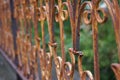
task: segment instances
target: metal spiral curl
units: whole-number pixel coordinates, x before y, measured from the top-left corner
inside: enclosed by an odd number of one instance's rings
[[[88,78],[88,80],[94,80],[92,73],[88,70],[87,70],[83,72],[82,77],[83,80],[87,80],[85,79]]]
[[[72,72],[73,74],[72,64],[70,62],[66,62],[64,65],[65,72],[67,76],[67,77],[71,77]]]
[[[80,12],[84,13],[83,14],[83,19],[86,25],[87,24],[91,24],[92,21],[91,16],[92,13],[91,13],[93,9],[93,7],[92,2],[88,1],[87,1],[83,3],[80,8]],[[95,16],[93,16],[97,18],[95,19],[99,22],[97,23],[104,23],[107,19],[107,13],[104,8],[97,8],[99,9],[95,10]],[[91,9],[85,10],[83,9],[88,5],[90,8]],[[100,12],[104,15],[101,17],[99,11]]]
[[[46,6],[41,6],[43,7],[38,7],[37,10],[38,21],[45,21],[46,19]]]
[[[26,11],[25,9],[26,13],[26,18],[28,19],[32,19],[32,16],[34,12],[33,9],[34,11],[33,6],[29,6],[31,7],[26,7]]]
[[[83,15],[83,19],[86,25],[87,24],[91,24],[92,21],[91,16],[91,11],[86,11],[88,10],[84,11]],[[88,19],[88,17],[89,17],[89,18]]]
[[[58,80],[61,80],[62,66],[62,58],[58,56],[57,58],[56,56],[55,63],[55,64],[57,75]]]
[[[64,21],[68,19],[68,10],[63,10],[63,7],[67,5],[63,2],[61,6],[62,7],[60,7],[57,5],[55,5],[55,8],[57,12],[56,11],[55,19],[57,23],[59,20],[59,18],[58,14],[60,14],[59,9],[60,8],[62,9],[61,15],[61,19]]]
[[[107,19],[107,14],[104,8],[98,8],[95,13],[96,18],[99,24],[100,23],[104,23]],[[103,17],[100,16],[100,13],[97,12],[101,12],[103,15]]]
[[[47,53],[46,55],[46,59],[48,66],[51,62],[51,57],[50,53]]]
[[[83,3],[82,4],[80,7],[80,13],[83,13],[83,17],[82,17],[84,21],[85,24],[91,24],[92,20],[91,18],[91,14],[92,8],[93,10],[92,3],[89,1],[87,1]],[[88,5],[90,8],[91,9],[85,10],[83,9]]]

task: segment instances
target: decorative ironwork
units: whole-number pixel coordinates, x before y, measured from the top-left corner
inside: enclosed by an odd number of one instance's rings
[[[41,70],[42,78],[40,79],[45,80],[52,80],[52,72],[53,60],[55,64],[55,68],[57,75],[57,79],[60,80],[73,80],[74,76],[73,77],[75,64],[75,56],[77,56],[78,60],[78,70],[81,80],[86,80],[86,79],[88,75],[89,80],[100,80],[99,62],[98,45],[98,23],[104,23],[107,19],[107,13],[105,9],[99,7],[100,0],[83,1],[79,0],[65,0],[67,1],[57,0],[59,2],[57,3],[56,4],[55,0],[14,0],[14,18],[16,19],[17,25],[17,32],[16,43],[17,49],[14,48],[14,44],[13,35],[11,28],[11,17],[10,0],[0,0],[0,19],[1,23],[0,32],[0,47],[5,51],[8,56],[13,62],[17,59],[18,60],[16,64],[15,64],[20,72],[21,71],[22,71],[21,75],[22,74],[29,80],[40,80],[39,75],[38,68],[42,69]],[[83,18],[85,24],[89,24],[92,25],[93,40],[94,62],[94,79],[92,73],[88,70],[83,71],[82,66],[82,61],[83,53],[84,52],[80,51],[79,45],[80,33],[80,23]],[[117,46],[118,50],[118,54],[119,60],[120,61],[120,30],[120,18],[117,17],[120,16],[120,12],[119,7],[117,0],[103,0],[103,1],[107,6],[109,12],[113,21],[114,28],[115,32]],[[71,27],[71,31],[73,47],[69,48],[69,53],[71,60],[71,62],[66,62],[66,57],[64,39],[64,23],[68,18],[69,16]],[[54,22],[55,22],[59,23],[60,31],[60,40],[61,52],[61,56],[57,56],[57,43],[55,42],[54,27]],[[49,42],[48,44],[49,48],[49,52],[46,51],[45,32],[45,28],[44,23],[47,22],[48,24]],[[112,64],[112,68],[116,76],[117,80],[119,80],[120,78],[120,64]],[[38,23],[40,23],[42,37],[39,37],[38,28]],[[32,27],[35,35],[34,38],[32,36]],[[104,15],[101,17],[99,13],[100,12]],[[89,6],[89,9],[86,9],[86,6]],[[42,42],[42,47],[40,46],[40,42]],[[39,67],[38,66],[40,62],[40,67]],[[64,8],[66,7],[67,9]],[[32,43],[35,42],[34,44]]]

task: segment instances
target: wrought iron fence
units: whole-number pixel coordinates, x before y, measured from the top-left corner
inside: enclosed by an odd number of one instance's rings
[[[107,13],[105,9],[100,7],[99,4],[101,0],[82,1],[80,0],[57,0],[57,4],[54,0],[14,0],[14,12],[11,12],[10,4],[10,0],[0,0],[0,19],[1,23],[0,32],[0,48],[4,50],[9,58],[17,67],[18,71],[19,71],[23,72],[21,74],[25,76],[28,80],[39,80],[38,74],[38,68],[41,68],[42,80],[52,80],[52,70],[53,62],[52,64],[53,60],[55,64],[55,68],[58,80],[73,80],[74,75],[73,77],[74,72],[75,64],[78,64],[78,70],[81,80],[86,80],[86,77],[89,77],[89,80],[100,80],[99,61],[98,56],[99,58],[98,49],[98,23],[102,24],[103,22],[104,24],[107,19]],[[82,60],[83,54],[79,47],[81,20],[83,20],[85,24],[93,25],[92,26],[92,30],[94,58],[94,78],[92,74],[89,70],[83,70],[82,67]],[[113,23],[118,51],[119,62],[120,60],[120,20],[119,15],[120,17],[120,12],[118,2],[117,0],[103,0],[103,1],[107,6],[108,11],[111,16]],[[73,47],[72,45],[69,49],[69,53],[71,60],[71,62],[66,62],[65,46],[64,35],[64,22],[68,19],[70,20],[71,30],[71,35]],[[57,44],[55,40],[54,29],[55,29],[54,22],[55,22],[59,23],[60,33],[60,37],[61,55],[63,56],[58,56],[57,53]],[[17,31],[16,35],[17,35],[16,39],[14,39],[15,36],[11,28],[11,24],[12,26],[11,19],[12,21],[11,15],[13,15],[16,20],[17,24]],[[48,45],[49,47],[49,52],[46,51],[45,32],[45,28],[47,27],[43,25],[46,21],[48,25],[49,41]],[[112,64],[112,68],[116,76],[117,80],[120,80],[120,64]],[[38,28],[38,22],[40,22],[41,27],[41,31],[42,37],[39,37]],[[32,36],[32,27],[35,27],[34,28],[34,35],[35,33],[34,39]],[[75,63],[75,56],[77,56],[76,58],[78,59],[78,63]],[[32,44],[32,39],[36,43]],[[42,47],[40,46],[40,42],[42,42]],[[100,11],[103,15],[101,18]],[[40,67],[38,67],[39,61],[40,63]],[[86,6],[90,6],[87,9]],[[16,62],[18,63],[14,63],[14,61]],[[31,23],[33,23],[33,26],[32,25]]]

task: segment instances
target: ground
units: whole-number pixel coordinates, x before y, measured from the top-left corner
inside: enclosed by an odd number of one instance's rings
[[[0,53],[0,80],[16,80],[16,75],[12,68],[10,66],[1,55]]]

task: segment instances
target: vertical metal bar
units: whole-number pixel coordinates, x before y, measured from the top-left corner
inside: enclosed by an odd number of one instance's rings
[[[73,0],[73,3],[70,2],[72,1],[67,0],[68,4],[68,9],[70,17],[71,27],[72,31],[71,29],[72,33],[72,37],[73,45],[73,50],[74,50],[78,51],[79,49],[79,38],[80,34],[79,36],[80,25],[80,21],[79,23],[80,19],[79,16],[80,18],[79,13],[79,9],[81,0],[76,1],[78,0]]]
[[[78,0],[76,4],[76,8],[75,19],[76,28],[75,33],[76,31],[76,35],[75,38],[76,36],[75,43],[76,41],[75,45],[76,43],[75,50],[78,51],[80,50],[80,19],[81,15],[79,11],[80,6],[81,4],[81,0]]]
[[[65,60],[65,56],[64,43],[64,33],[63,22],[61,16],[63,15],[62,10],[62,0],[58,0],[59,14],[58,12],[59,17],[59,21],[60,29],[60,36],[61,48],[62,57],[63,63],[64,65]]]
[[[94,58],[94,70],[95,80],[100,80],[100,74],[99,67],[99,63],[98,50],[98,23],[96,19],[95,14],[97,10],[96,10],[98,6],[98,0],[92,0],[93,5],[92,14],[92,25],[93,39],[93,44]]]
[[[40,0],[40,9],[41,21],[41,26],[42,38],[42,44],[43,48],[42,46],[44,55],[45,58],[45,54],[46,50],[44,49],[46,49],[45,38],[45,27],[44,29],[45,25],[44,27],[45,16],[44,13],[42,9],[43,0]]]
[[[93,36],[93,43],[94,57],[94,68],[95,80],[100,80],[100,78],[99,75],[100,77],[99,70],[99,64],[98,51],[98,34],[97,23],[95,19],[94,18],[92,22]]]
[[[58,10],[59,8],[58,13],[58,19],[60,27],[60,39],[61,47],[62,61],[62,67],[61,74],[63,75],[60,75],[62,80],[63,78],[64,80],[65,76],[64,65],[66,60],[65,57],[66,59],[65,51],[64,47],[65,49],[64,44],[64,26],[63,22],[62,17],[64,14],[63,15],[62,4],[62,0],[58,0]]]
[[[54,43],[55,42],[54,39],[54,27],[53,29],[54,25],[53,27],[54,14],[54,0],[48,0],[50,1],[46,1],[46,7],[48,11],[47,13],[48,17],[47,15],[48,23],[49,26],[48,27],[50,39],[50,43]]]
[[[34,14],[32,16],[34,26],[35,36],[35,40],[38,36],[39,38],[38,29],[38,22],[36,14],[38,12],[36,11],[38,6],[38,1],[33,0],[33,3],[32,1],[33,4],[30,4],[34,6]]]
[[[54,22],[53,24],[55,14],[54,11],[54,4],[55,0],[46,0],[46,7],[47,19],[48,25],[49,39],[49,45],[50,53],[50,57],[48,56],[49,57],[51,62],[49,63],[50,65],[48,68],[52,69],[52,55],[54,57],[54,61],[57,56],[56,51],[56,45],[54,37]],[[49,70],[48,78],[51,80],[52,79],[52,75],[51,74],[52,70]],[[48,61],[47,60],[47,62],[48,62]],[[48,72],[48,71],[47,70],[47,72]]]
[[[17,48],[16,42],[17,30],[17,26],[16,22],[14,18],[14,14],[13,16],[14,12],[14,8],[15,10],[14,5],[15,4],[13,0],[10,0],[10,5],[11,17],[11,32],[13,39],[14,52],[15,51],[17,50],[16,46]],[[16,60],[17,59],[14,59],[14,63]],[[15,55],[16,57],[16,52]]]

